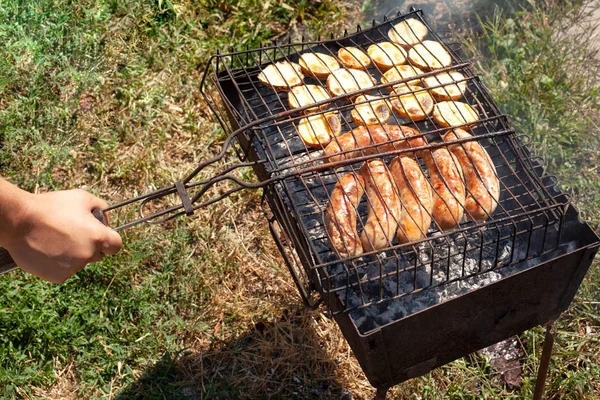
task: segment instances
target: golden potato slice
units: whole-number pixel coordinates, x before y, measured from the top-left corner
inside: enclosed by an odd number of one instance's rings
[[[365,52],[360,49],[356,47],[345,47],[338,50],[338,57],[341,61],[344,66],[348,68],[361,69],[366,69],[370,65],[371,61],[369,57]]]
[[[479,114],[468,104],[462,102],[450,101],[444,101],[436,104],[433,111],[433,118],[435,122],[444,127],[459,126],[459,125],[470,124],[479,120]]]
[[[375,83],[374,79],[365,71],[353,69],[346,69],[342,68],[335,71],[327,77],[327,86],[329,90],[333,95],[337,96],[372,87]]]
[[[367,125],[382,124],[388,121],[391,115],[391,111],[387,101],[378,96],[362,95],[356,98],[355,102],[364,104],[357,104],[350,114],[353,121],[358,125]]]
[[[302,118],[299,122],[297,129],[299,135],[303,142],[308,146],[318,148],[326,146],[330,142],[332,137],[340,134],[341,130],[341,123],[339,118],[333,111],[328,113],[311,116],[307,118]]]
[[[411,85],[407,83],[400,83],[402,84],[395,85],[391,88],[395,95],[396,94],[402,94],[409,93],[414,91],[413,87],[421,87],[418,85]]]
[[[387,70],[395,65],[405,64],[407,55],[405,50],[397,44],[390,42],[382,42],[371,45],[367,50],[369,57],[372,59],[376,66],[382,70]]]
[[[395,25],[389,30],[388,35],[391,41],[396,43],[404,47],[410,47],[419,43],[427,36],[428,32],[427,27],[420,21],[418,19],[410,18]]]
[[[381,80],[381,84],[390,83],[404,79],[415,77],[424,73],[418,68],[408,65],[396,65],[383,74]],[[416,85],[420,84],[420,79],[411,80],[405,83],[411,85]]]
[[[390,102],[394,110],[400,114],[403,117],[412,121],[420,121],[425,119],[432,111],[434,107],[434,100],[428,91],[419,86],[401,86],[400,84],[399,91],[391,94],[396,94],[399,96],[391,97]]]
[[[322,79],[326,78],[331,72],[340,68],[339,62],[333,57],[329,55],[321,53],[305,53],[300,56],[299,64],[303,72],[307,75]]]
[[[430,40],[425,41],[416,45],[409,50],[408,55],[409,61],[413,64],[424,70],[434,70],[443,68],[451,65],[452,61],[450,54],[445,49],[441,43]]]
[[[438,101],[451,100],[457,100],[464,94],[467,85],[466,81],[454,83],[465,79],[465,76],[461,73],[457,71],[451,71],[449,72],[444,72],[424,78],[425,87],[430,88],[430,92]]]
[[[310,84],[308,85],[303,85],[295,87],[290,91],[288,99],[290,108],[295,108],[307,106],[315,103],[329,99],[330,96],[323,86]],[[318,111],[318,109],[326,108],[330,103],[326,103],[317,107],[308,108],[303,112],[308,113]]]
[[[258,78],[263,84],[276,90],[288,90],[303,83],[304,75],[302,74],[300,65],[290,62],[286,61],[268,65],[263,71],[259,73]]]

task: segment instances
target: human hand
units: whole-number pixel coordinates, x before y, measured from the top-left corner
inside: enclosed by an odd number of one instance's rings
[[[20,194],[14,197],[19,197],[17,209],[6,226],[10,227],[10,232],[4,232],[4,237],[0,244],[8,250],[16,264],[23,270],[54,283],[61,283],[91,262],[99,261],[106,255],[112,255],[120,250],[122,243],[120,235],[104,225],[93,216],[92,210],[106,208],[108,203],[83,190],[58,191],[41,194],[32,194],[18,190]]]

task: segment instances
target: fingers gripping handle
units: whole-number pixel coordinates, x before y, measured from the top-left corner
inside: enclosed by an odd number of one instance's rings
[[[15,263],[8,251],[0,246],[0,275],[10,272],[18,268]],[[95,218],[108,227],[108,220],[103,210],[99,209],[93,209],[92,212]]]
[[[92,210],[92,213],[96,219],[106,226],[109,226],[108,216],[104,213],[104,211],[98,208]]]

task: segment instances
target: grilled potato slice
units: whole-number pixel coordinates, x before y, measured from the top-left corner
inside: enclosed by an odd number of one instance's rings
[[[311,116],[301,119],[298,124],[297,130],[300,137],[307,146],[318,148],[324,147],[330,142],[332,137],[340,135],[341,129],[341,122],[338,116],[333,112],[328,112],[328,113]]]
[[[338,57],[341,61],[344,66],[348,68],[361,69],[366,69],[370,65],[371,61],[368,55],[366,54],[360,49],[356,47],[345,47],[338,50]]]
[[[409,50],[408,55],[409,61],[413,64],[424,70],[434,70],[443,68],[451,65],[452,61],[450,54],[445,49],[441,43],[430,40],[426,40],[421,43],[416,45]]]
[[[479,114],[469,104],[455,101],[445,101],[435,104],[433,112],[433,118],[435,122],[444,127],[459,126],[457,125],[471,124],[479,120]]]
[[[404,64],[406,61],[407,54],[405,50],[397,44],[390,42],[382,42],[371,45],[367,50],[369,56],[377,67],[382,70],[387,70],[396,65]]]
[[[362,95],[356,98],[355,102],[364,104],[357,104],[350,114],[353,121],[358,125],[367,125],[382,124],[388,121],[391,115],[391,111],[387,101],[378,96]]]
[[[381,84],[390,83],[404,79],[415,77],[424,73],[418,68],[408,65],[396,65],[383,74],[381,80]],[[411,85],[416,85],[420,84],[420,79],[411,80],[405,83]]]
[[[337,96],[372,87],[375,83],[374,79],[365,71],[354,69],[346,69],[342,68],[333,72],[327,79],[327,86],[329,90],[333,95]]]
[[[465,79],[465,76],[461,73],[457,71],[451,71],[449,72],[443,72],[423,79],[426,88],[430,88],[430,92],[438,101],[457,100],[464,94],[467,85],[466,81],[454,83]]]
[[[399,85],[394,88],[396,89],[393,94],[398,94],[398,96],[390,98],[390,102],[394,110],[400,114],[403,117],[412,121],[420,121],[426,119],[427,117],[432,111],[434,107],[434,100],[428,91],[419,86],[408,85],[410,86]]]
[[[420,20],[413,18],[409,18],[395,25],[389,30],[388,35],[390,40],[406,48],[413,46],[419,43],[427,36],[428,32],[427,28]]]
[[[315,103],[329,99],[330,96],[323,86],[310,84],[308,85],[303,85],[292,88],[289,94],[288,100],[290,108],[295,108],[307,106]],[[326,103],[317,107],[309,108],[303,111],[306,113],[314,112],[327,107],[330,104]]]
[[[331,72],[340,68],[339,62],[333,57],[329,55],[321,53],[305,53],[300,56],[299,63],[303,73],[310,76],[313,76],[320,79],[325,79]]]
[[[290,62],[285,61],[268,65],[265,69],[258,74],[258,78],[263,84],[276,90],[282,90],[287,91],[294,87],[303,84],[304,75],[302,74],[300,65]]]

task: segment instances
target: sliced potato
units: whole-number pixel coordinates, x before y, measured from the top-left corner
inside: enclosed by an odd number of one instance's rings
[[[444,127],[449,127],[467,124],[471,124],[479,120],[479,114],[468,104],[462,102],[452,101],[444,101],[436,104],[433,111],[433,117],[436,123]]]
[[[290,62],[285,61],[268,65],[264,70],[259,73],[258,78],[262,83],[276,90],[288,90],[303,83],[304,75],[302,74],[300,65]]]
[[[399,44],[404,47],[410,47],[419,43],[427,36],[428,32],[427,28],[420,20],[413,18],[409,18],[395,25],[389,30],[388,35],[391,41]]]
[[[338,49],[338,56],[344,66],[348,68],[361,69],[366,69],[370,65],[371,61],[369,57],[365,52],[360,49],[356,47],[346,47]]]
[[[330,96],[323,86],[310,84],[308,85],[303,85],[295,87],[290,91],[288,100],[291,108],[295,108],[307,106],[315,103],[329,99]],[[321,108],[325,108],[330,104],[326,103],[320,106],[309,108],[304,111],[306,113],[314,112]]]
[[[339,62],[333,57],[329,55],[321,53],[305,53],[300,56],[299,64],[305,74],[311,76],[322,79],[326,78],[331,72],[340,68]]]
[[[421,43],[416,45],[409,50],[408,55],[409,61],[413,64],[424,70],[434,70],[443,68],[451,65],[452,61],[450,54],[445,49],[441,43],[430,40],[426,40]]]
[[[378,96],[362,95],[356,98],[355,102],[364,104],[357,104],[350,114],[353,121],[358,125],[367,125],[382,124],[388,121],[391,115],[391,111],[387,101]]]
[[[381,84],[390,83],[404,79],[415,77],[423,74],[423,71],[418,68],[408,65],[395,65],[385,73],[383,75],[381,79]],[[420,79],[411,80],[405,83],[411,85],[417,85],[420,83]]]
[[[353,69],[343,69],[343,68],[333,72],[327,79],[327,86],[329,90],[333,95],[337,96],[372,87],[375,83],[374,79],[365,71]]]
[[[457,71],[451,71],[449,72],[444,72],[424,78],[424,83],[426,87],[430,88],[430,92],[436,99],[441,101],[448,100],[457,100],[464,94],[467,85],[466,81],[454,83],[465,79],[465,76],[461,73]]]
[[[299,122],[297,129],[299,136],[307,146],[318,148],[326,146],[330,142],[332,137],[340,135],[341,129],[341,122],[336,113],[330,112],[328,113],[311,116],[307,118],[302,118]]]
[[[434,107],[434,100],[428,91],[419,86],[400,86],[398,92],[393,92],[399,96],[392,97],[390,100],[393,109],[403,117],[412,121],[420,121],[426,119],[427,117],[432,111]]]
[[[407,83],[400,83],[402,84],[395,85],[391,88],[395,95],[396,94],[402,94],[409,93],[414,91],[413,88],[416,87],[421,87],[418,85],[411,85]]]
[[[396,44],[391,42],[382,42],[371,45],[367,50],[369,56],[373,61],[377,67],[383,70],[387,70],[395,65],[400,65],[406,62],[407,53],[403,48]]]

